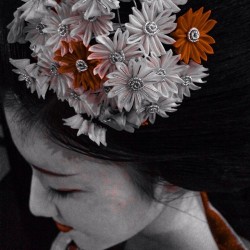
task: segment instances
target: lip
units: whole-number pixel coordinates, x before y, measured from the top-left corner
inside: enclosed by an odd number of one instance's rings
[[[58,230],[65,233],[70,231],[74,229],[73,228],[69,226],[65,225],[62,224],[56,221],[55,220],[56,227],[57,225]]]

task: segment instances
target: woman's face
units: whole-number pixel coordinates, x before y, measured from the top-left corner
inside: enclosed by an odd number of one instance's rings
[[[36,129],[31,129],[25,137],[22,134],[22,128],[15,120],[13,112],[6,110],[7,121],[15,144],[22,155],[32,166],[33,171],[30,196],[30,210],[36,216],[50,217],[54,220],[62,224],[72,227],[72,238],[79,247],[88,250],[96,250],[110,247],[126,240],[137,234],[145,229],[149,229],[151,224],[163,209],[161,204],[141,198],[139,191],[132,183],[128,174],[119,164],[91,158],[71,151],[57,145],[52,142]],[[61,193],[53,195],[51,189]]]

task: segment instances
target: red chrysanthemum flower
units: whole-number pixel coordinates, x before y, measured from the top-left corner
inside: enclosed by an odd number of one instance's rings
[[[69,73],[73,74],[74,77],[73,88],[77,88],[82,87],[86,90],[96,90],[100,88],[101,80],[97,75],[94,75],[93,70],[98,64],[100,62],[97,60],[87,60],[89,54],[88,48],[85,47],[82,42],[78,41],[71,41],[70,44],[64,41],[61,42],[63,47],[55,52],[55,60],[62,64],[58,70],[58,72],[62,74]],[[61,50],[69,52],[62,56]]]
[[[212,37],[207,34],[214,26],[217,22],[211,19],[209,21],[208,19],[211,13],[211,10],[207,11],[208,12],[203,13],[204,8],[203,7],[193,13],[192,7],[187,13],[177,19],[177,29],[173,32],[173,36],[176,41],[173,45],[176,49],[176,52],[181,55],[181,59],[188,65],[190,58],[197,63],[201,64],[201,58],[207,62],[207,54],[214,54],[213,48],[209,45],[215,43],[215,41]]]

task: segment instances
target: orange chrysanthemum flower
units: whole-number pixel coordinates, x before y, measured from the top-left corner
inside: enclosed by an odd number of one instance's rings
[[[57,72],[62,74],[67,73],[72,73],[74,76],[73,88],[77,88],[82,87],[86,90],[96,90],[100,88],[101,80],[98,75],[94,75],[93,70],[98,64],[100,62],[97,60],[87,60],[89,54],[88,48],[85,47],[82,42],[78,41],[71,41],[70,44],[62,40],[62,48],[56,51],[55,54],[54,60],[58,61],[61,65]],[[68,51],[63,57],[61,51]]]
[[[176,49],[176,52],[181,55],[181,59],[188,65],[190,58],[197,63],[201,64],[201,58],[207,62],[207,54],[214,54],[213,48],[209,45],[215,43],[215,41],[212,37],[207,34],[214,26],[217,22],[211,19],[209,21],[208,19],[211,13],[211,9],[205,13],[203,13],[204,8],[203,7],[193,13],[192,7],[187,13],[177,19],[177,29],[173,32],[173,36],[176,41],[173,45]]]

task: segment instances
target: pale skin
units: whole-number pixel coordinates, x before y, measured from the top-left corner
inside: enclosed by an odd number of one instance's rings
[[[199,193],[187,190],[182,197],[166,204],[143,198],[138,189],[132,182],[127,172],[122,164],[95,159],[69,150],[54,143],[50,140],[36,128],[30,130],[23,139],[21,129],[15,117],[13,110],[5,109],[6,117],[14,143],[27,162],[33,165],[30,198],[30,211],[36,216],[50,217],[56,221],[74,228],[69,233],[61,233],[52,245],[52,249],[66,249],[66,245],[72,240],[81,248],[85,250],[103,250],[127,240],[125,250],[136,250],[140,249],[149,250],[164,250],[168,249],[175,250],[218,250],[207,223]],[[155,196],[163,200],[178,189],[167,184],[159,185],[155,188]],[[48,188],[61,191],[70,192],[68,197],[51,197]],[[61,175],[72,175],[65,177],[52,175],[47,172],[51,172]]]

